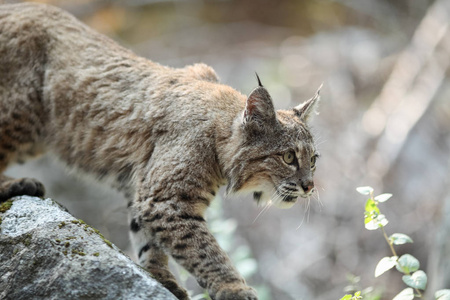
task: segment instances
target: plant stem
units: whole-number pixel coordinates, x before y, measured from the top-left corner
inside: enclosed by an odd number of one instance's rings
[[[393,244],[389,239],[384,228],[384,226],[380,226],[381,230],[386,241],[388,243],[393,255],[397,257],[397,262],[399,258],[393,246]],[[419,289],[417,288],[413,289],[416,291],[417,295],[414,295],[420,298],[423,298],[423,296]],[[370,191],[370,199],[376,203],[376,205],[379,203],[374,200],[373,190],[371,193]],[[409,271],[406,275],[410,275]]]
[[[384,227],[381,227],[381,229],[383,233],[383,235],[389,245],[392,252],[394,256],[397,256],[397,260],[398,260],[398,256],[394,248],[392,243],[390,242],[385,230],[384,231]],[[417,296],[420,298],[424,297],[423,296],[420,291],[419,289],[415,288],[416,293],[417,291]],[[407,274],[408,275],[410,275],[409,271]]]
[[[389,245],[392,252],[394,256],[397,256],[397,254],[391,242],[390,242],[388,237],[384,229],[384,227],[381,227],[382,232],[385,239]]]
[[[418,290],[420,289],[415,288],[415,291],[419,294],[417,296],[420,298],[422,298],[422,295],[420,291]]]

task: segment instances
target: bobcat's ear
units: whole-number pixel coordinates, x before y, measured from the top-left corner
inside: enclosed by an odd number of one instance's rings
[[[316,112],[316,108],[317,108],[319,100],[320,100],[320,91],[322,87],[322,84],[318,89],[314,97],[297,106],[293,109],[295,113],[302,121],[306,123],[311,117],[314,112]]]
[[[253,124],[261,128],[265,124],[272,124],[272,122],[276,121],[276,114],[272,100],[271,96],[266,89],[262,85],[259,79],[258,75],[256,75],[258,79],[259,86],[253,90],[246,100],[246,105],[243,113],[242,122],[244,125],[249,126]]]

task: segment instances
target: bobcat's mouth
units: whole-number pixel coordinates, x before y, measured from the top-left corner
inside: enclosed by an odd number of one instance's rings
[[[298,197],[296,196],[284,196],[282,199],[283,202],[296,202]]]
[[[289,208],[297,202],[298,196],[299,195],[294,195],[290,194],[281,196],[277,193],[278,195],[279,196],[272,200],[267,198],[266,193],[265,195],[263,191],[256,191],[258,192],[253,192],[253,197],[254,199],[257,203],[259,205],[263,204],[268,201],[272,202],[276,207],[281,208]]]

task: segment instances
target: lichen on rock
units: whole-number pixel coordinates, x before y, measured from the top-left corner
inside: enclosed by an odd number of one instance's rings
[[[1,221],[0,228],[0,299],[128,299],[177,299],[156,281],[148,273],[133,262],[94,228],[75,218],[61,206],[51,199],[42,199],[34,197],[23,196],[14,198],[0,214]]]

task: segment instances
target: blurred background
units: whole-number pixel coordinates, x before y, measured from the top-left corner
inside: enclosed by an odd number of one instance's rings
[[[247,95],[256,85],[255,70],[272,95],[277,108],[290,108],[311,97],[322,82],[320,113],[312,122],[321,155],[315,177],[318,194],[309,201],[304,201],[287,210],[257,207],[250,197],[219,197],[211,209],[212,229],[246,276],[250,285],[257,287],[262,300],[341,299],[350,281],[360,289],[373,287],[379,299],[391,299],[406,287],[397,271],[391,271],[374,279],[375,266],[382,257],[392,255],[380,231],[364,230],[364,207],[366,198],[355,191],[358,186],[369,185],[375,188],[375,194],[393,193],[395,197],[379,206],[390,222],[386,229],[388,233],[401,232],[411,236],[415,243],[396,247],[398,254],[409,253],[420,259],[420,268],[428,273],[428,296],[438,289],[450,288],[450,93],[449,73],[450,53],[450,1],[446,0],[322,0],[318,1],[260,0],[183,1],[145,0],[114,1],[110,0],[49,1],[44,2],[64,8],[96,30],[101,32],[138,54],[165,65],[180,67],[202,61],[215,69],[222,81]],[[119,194],[69,175],[53,158],[47,156],[24,165],[10,168],[7,173],[13,176],[29,176],[39,178],[47,186],[47,195],[64,204],[71,213],[97,228],[114,243],[131,255],[127,231],[126,203]],[[195,296],[202,292],[182,271],[180,275]]]

